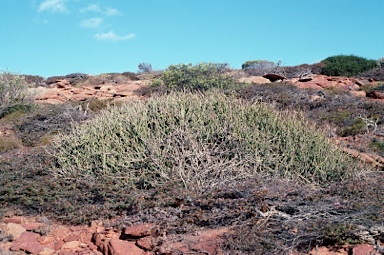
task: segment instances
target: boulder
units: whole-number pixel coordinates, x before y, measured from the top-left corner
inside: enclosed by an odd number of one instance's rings
[[[137,225],[126,227],[123,234],[130,238],[132,237],[137,238],[143,237],[151,235],[155,233],[156,229],[154,224],[139,224],[141,225]]]
[[[29,232],[24,232],[16,241],[12,243],[11,250],[14,251],[22,250],[27,252],[31,254],[38,254],[42,249],[43,251],[43,247],[38,241],[40,235],[35,233]]]
[[[384,92],[380,91],[374,91],[367,93],[367,97],[369,97],[375,99],[384,99]]]
[[[108,252],[106,252],[106,254],[115,255],[144,255],[145,251],[136,246],[134,242],[130,242],[118,239],[119,238],[115,238],[111,239],[107,246]]]
[[[265,84],[270,83],[272,82],[268,79],[261,76],[251,76],[249,77],[245,77],[240,79],[239,81],[243,83],[252,84]]]
[[[366,97],[366,92],[364,91],[350,91],[350,92],[353,96],[360,97]]]
[[[269,73],[262,76],[263,77],[271,81],[272,82],[279,81],[277,80],[282,80],[286,79],[286,77],[278,74]]]
[[[373,254],[377,254],[376,251],[372,245],[366,244],[360,244],[353,247],[352,252],[353,255],[358,255]]]

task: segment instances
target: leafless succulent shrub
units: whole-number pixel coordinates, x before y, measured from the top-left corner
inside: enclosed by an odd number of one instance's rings
[[[384,57],[381,58],[380,57],[377,61],[377,64],[378,68],[383,68],[384,66]]]
[[[147,63],[141,63],[138,65],[139,73],[149,73],[153,71],[152,68],[151,64]]]
[[[59,135],[53,142],[51,153],[58,161],[52,173],[56,178],[90,180],[113,176],[117,179],[125,182],[127,186],[151,187],[162,186],[168,183],[178,183],[188,190],[195,189],[200,191],[209,186],[214,186],[221,182],[228,183],[236,179],[243,179],[258,172],[270,175],[291,178],[298,176],[305,182],[321,183],[330,179],[339,179],[353,171],[350,159],[332,145],[318,132],[310,124],[305,122],[299,113],[279,112],[264,103],[249,103],[217,91],[211,91],[205,94],[173,93],[143,102],[136,102],[120,108],[111,108],[90,122],[75,126],[69,135]]]
[[[0,72],[0,117],[4,116],[5,113],[10,111],[14,107],[22,105],[28,105],[32,103],[32,94],[28,92],[29,84],[25,80],[24,76],[16,75],[9,72],[4,72]]]

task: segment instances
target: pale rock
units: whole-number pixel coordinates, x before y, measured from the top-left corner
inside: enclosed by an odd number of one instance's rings
[[[72,241],[68,242],[62,245],[61,249],[75,249],[81,246],[79,245],[82,244],[78,241]]]
[[[261,76],[253,76],[249,77],[246,77],[242,78],[241,77],[239,81],[243,83],[250,84],[265,84],[270,83],[272,82],[268,79]]]
[[[366,92],[364,91],[357,91],[353,90],[355,91],[350,91],[350,92],[353,96],[360,97],[366,97]]]
[[[44,248],[37,254],[40,255],[53,255],[56,251],[54,249],[48,248]]]
[[[25,228],[18,224],[14,223],[8,223],[6,229],[6,231],[8,235],[12,235],[14,239],[18,239],[26,230]]]

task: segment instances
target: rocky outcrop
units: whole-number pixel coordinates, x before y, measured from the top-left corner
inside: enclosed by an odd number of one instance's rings
[[[48,86],[57,82],[58,81],[62,80],[66,80],[73,86],[74,86],[79,83],[86,81],[88,79],[89,75],[80,73],[74,73],[63,76],[53,76],[46,79],[46,83]]]
[[[319,90],[333,88],[339,89],[351,92],[353,95],[361,97],[369,96],[362,90],[362,86],[377,86],[376,82],[361,78],[336,77],[331,77],[323,75],[312,75],[302,78],[294,78],[289,80],[288,82],[293,84],[301,89],[312,89]]]
[[[0,254],[10,251],[19,252],[36,255],[71,254],[108,255],[144,255],[193,254],[220,254],[221,250],[220,248],[223,241],[221,237],[229,230],[225,228],[217,229],[203,230],[195,234],[187,235],[166,235],[166,232],[159,233],[159,227],[151,223],[128,226],[122,230],[106,227],[99,221],[93,221],[90,226],[67,226],[51,223],[45,219],[40,222],[37,218],[12,217],[10,218],[4,218],[0,223],[0,237],[3,236],[0,246]]]
[[[149,81],[133,81],[129,83],[123,84],[117,84],[109,83],[92,86],[86,86],[76,87],[72,86],[68,80],[63,79],[61,80],[56,80],[56,82],[49,85],[49,88],[44,88],[40,87],[38,88],[32,89],[32,93],[36,93],[35,100],[40,103],[62,103],[68,101],[84,101],[93,98],[97,98],[101,100],[108,99],[112,99],[123,100],[134,97],[140,98],[140,89],[148,85]]]

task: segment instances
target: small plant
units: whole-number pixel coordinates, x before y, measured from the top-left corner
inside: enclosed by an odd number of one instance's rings
[[[376,152],[383,153],[384,153],[384,142],[380,141],[373,141],[369,144],[369,148]]]
[[[0,136],[0,153],[3,152],[4,152],[21,147],[21,142],[18,138],[11,136],[8,137]]]
[[[344,126],[338,129],[337,132],[338,135],[343,137],[356,135],[362,132],[366,129],[366,124],[362,119],[358,118],[353,118],[355,119],[350,119],[344,123]]]
[[[324,240],[325,243],[331,245],[357,244],[361,243],[362,241],[352,233],[356,230],[356,227],[350,224],[346,223],[337,223],[339,224],[331,223],[333,224],[326,225],[323,230]]]
[[[352,55],[347,56],[345,55],[339,55],[335,56],[329,57],[321,62],[326,66],[321,70],[322,74],[332,76],[345,76],[349,77],[358,75],[359,74],[372,69],[377,66],[377,62],[374,60],[368,60],[368,59]]]
[[[345,110],[338,110],[340,111],[335,111],[325,114],[320,118],[323,120],[328,121],[337,125],[342,126],[344,123],[345,122],[350,119],[351,115],[351,114],[349,111]]]

